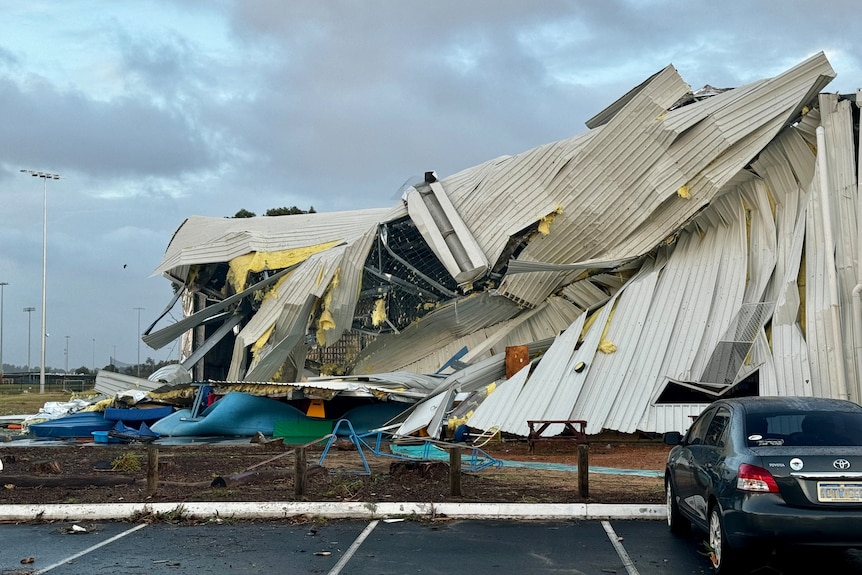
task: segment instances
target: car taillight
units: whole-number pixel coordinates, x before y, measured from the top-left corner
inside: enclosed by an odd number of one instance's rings
[[[779,492],[778,486],[770,472],[763,468],[748,464],[742,463],[738,469],[737,488],[744,491],[763,492],[775,493]]]

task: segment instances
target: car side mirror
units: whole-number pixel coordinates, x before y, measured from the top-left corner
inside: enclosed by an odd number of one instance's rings
[[[676,431],[672,431],[663,433],[663,442],[668,445],[678,445],[682,443],[683,436],[680,432]]]

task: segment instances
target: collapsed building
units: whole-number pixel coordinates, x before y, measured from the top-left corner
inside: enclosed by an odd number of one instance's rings
[[[822,92],[836,74],[822,52],[778,75],[736,88],[691,90],[672,65],[656,73],[588,121],[584,133],[512,156],[500,157],[443,178],[429,171],[392,208],[238,219],[189,216],[175,232],[156,271],[171,281],[183,308],[184,319],[164,328],[148,327],[142,340],[156,350],[182,337],[184,362],[194,379],[239,382],[300,382],[323,373],[357,380],[386,373],[436,374],[417,404],[401,420],[401,431],[438,435],[447,419],[457,418],[474,428],[526,435],[529,419],[586,419],[588,431],[659,432],[684,429],[712,398],[729,395],[808,395],[861,400],[862,323],[857,174],[859,109],[856,96]],[[525,367],[508,378],[503,364],[507,348],[527,348]]]

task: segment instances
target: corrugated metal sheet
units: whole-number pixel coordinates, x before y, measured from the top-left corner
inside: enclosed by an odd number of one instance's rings
[[[451,412],[453,393],[468,393],[472,399],[463,401],[452,413],[464,411],[460,416],[467,417],[476,401],[480,406],[482,401],[487,395],[488,389],[506,376],[505,351],[477,361],[450,374],[427,397],[416,404],[416,411],[422,410],[422,414],[411,415],[409,423],[405,420],[396,433],[400,435],[407,435],[424,428],[430,435],[433,430],[428,428],[438,419],[443,422],[442,415]],[[527,346],[530,357],[544,354],[553,343],[554,338],[533,341]],[[508,390],[514,388],[510,380],[505,382]],[[526,366],[522,370],[524,379],[530,366]],[[426,409],[424,404],[433,404],[434,408]]]
[[[808,346],[811,371],[812,395],[826,397],[840,397],[841,391],[836,387],[839,380],[836,370],[844,367],[841,358],[843,343],[840,338],[840,328],[835,323],[836,319],[833,315],[833,307],[840,303],[835,300],[827,278],[830,274],[829,266],[833,256],[826,251],[834,250],[834,245],[826,245],[824,235],[822,196],[820,182],[820,170],[818,166],[809,195],[809,208],[807,212],[805,238],[805,338]]]
[[[467,421],[469,426],[483,430],[487,430],[495,426],[510,433],[525,435],[526,420],[518,420],[514,415],[512,407],[522,401],[524,386],[532,369],[533,365],[529,363],[510,378],[500,383],[496,388],[477,408]]]
[[[446,412],[451,404],[455,394],[454,390],[447,390],[428,399],[415,407],[410,413],[404,422],[397,428],[396,435],[400,435],[404,436],[411,435],[421,430],[425,430],[431,425],[434,429],[430,430],[429,436],[438,437],[441,425]]]
[[[695,364],[700,348],[720,340],[741,303],[745,285],[746,267],[745,257],[738,257],[746,248],[740,228],[745,229],[745,216],[742,210],[731,212],[718,211],[727,219],[725,224],[716,219],[714,225],[681,236],[661,273],[655,296],[656,301],[662,301],[662,309],[648,318],[648,322],[657,324],[654,338],[646,338],[638,345],[641,354],[652,353],[657,359],[643,357],[639,359],[653,368],[642,378],[647,385],[638,385],[633,393],[627,393],[613,407],[604,426],[630,430],[657,431],[650,401],[656,399],[669,377],[698,381],[702,378],[701,367]]]
[[[687,181],[687,176],[680,174],[671,188],[660,190],[655,189],[653,173],[667,147],[671,144],[673,135],[665,130],[658,118],[689,89],[673,70],[666,69],[614,116],[601,132],[589,141],[569,163],[555,175],[552,191],[558,195],[561,212],[553,221],[549,234],[532,241],[517,258],[543,262],[570,263],[602,256],[610,246],[615,246],[651,216],[653,210]],[[559,282],[545,274],[520,274],[504,279],[499,290],[520,300],[536,303],[559,287]],[[677,172],[671,168],[663,176]]]
[[[485,425],[488,421],[486,409],[492,411],[498,419],[492,423],[511,433],[526,434],[526,419],[586,419],[588,434],[607,429],[655,431],[659,420],[651,404],[670,376],[697,380],[695,360],[701,346],[711,350],[726,332],[742,302],[747,272],[746,214],[738,196],[736,203],[726,200],[711,208],[699,226],[680,236],[666,261],[646,265],[620,292],[615,306],[613,298],[605,305],[580,342],[580,321],[572,325],[544,355],[508,411],[500,403],[507,396],[492,394],[475,413]],[[586,366],[578,373],[571,367],[581,361]],[[600,350],[600,343],[613,344],[616,348]]]
[[[130,390],[151,391],[155,390],[165,385],[162,381],[153,381],[123,374],[104,370],[99,370],[96,377],[94,389],[98,392],[109,397],[114,397],[121,392]]]
[[[442,336],[449,339],[441,340],[441,335],[435,328],[446,330],[445,325],[434,326],[422,324],[423,328],[404,332],[390,339],[395,345],[369,346],[359,360],[364,367],[369,363],[368,357],[382,356],[384,361],[403,362],[407,356],[404,349],[422,350],[421,357],[398,368],[421,373],[436,372],[458,352],[465,347],[468,351],[460,363],[468,364],[496,354],[503,354],[507,346],[522,345],[553,337],[567,328],[581,311],[562,298],[550,298],[535,310],[517,310],[518,315],[511,319],[483,328],[470,331],[458,337]],[[469,318],[472,314],[483,319],[484,307],[462,307],[457,311],[462,318]],[[511,302],[504,299],[504,306],[512,306]]]
[[[391,239],[412,247],[421,233],[431,247],[396,269],[406,277],[423,277],[422,265],[433,266],[433,297],[416,305],[417,311],[388,333],[378,337],[356,358],[355,373],[433,372],[448,364],[450,376],[428,395],[436,403],[410,415],[411,423],[434,431],[443,424],[443,412],[469,371],[472,386],[500,377],[504,347],[557,337],[544,354],[488,396],[470,417],[470,425],[525,434],[527,419],[587,419],[589,434],[604,430],[657,432],[685,428],[704,403],[664,404],[666,394],[677,383],[721,393],[752,374],[759,379],[762,393],[837,396],[842,375],[854,393],[860,388],[851,343],[853,317],[848,309],[859,249],[853,115],[846,98],[818,95],[835,74],[822,52],[779,75],[707,97],[693,95],[672,66],[659,71],[592,119],[586,134],[489,161],[429,185],[432,207],[411,196],[394,209],[289,220],[290,230],[274,221],[187,221],[177,233],[158,270],[177,280],[194,264],[228,261],[243,252],[340,243],[308,258],[277,287],[277,297],[264,302],[237,337],[231,374],[262,377],[287,364],[299,371],[311,335],[330,345],[351,325],[378,225],[399,220]],[[819,175],[814,151],[827,161],[832,228],[823,228]],[[457,279],[467,296],[460,296],[447,274]],[[824,279],[837,276],[837,297]],[[250,348],[256,353],[250,367],[244,366]],[[826,144],[817,144],[821,122]]]
[[[228,262],[239,256],[256,252],[273,252],[322,244],[337,240],[349,242],[361,236],[378,222],[385,221],[404,209],[395,210],[391,208],[362,210],[350,212],[302,214],[286,216],[272,216],[253,218],[220,218],[197,216],[189,217],[174,234],[163,258],[154,273],[170,273],[176,277],[185,277],[186,273],[179,269],[194,264]]]
[[[386,385],[390,388],[400,388],[417,391],[433,391],[444,381],[445,377],[436,375],[414,373],[405,371],[387,373],[379,373],[368,376],[352,375],[339,376],[309,377],[303,382],[312,385],[317,385],[321,383],[332,384],[350,384],[369,385],[378,387]]]
[[[541,219],[555,213],[566,193],[559,183],[555,181],[556,174],[567,168],[584,145],[600,132],[594,131],[565,140],[544,145],[515,156],[498,159],[464,171],[442,180],[442,184],[448,196],[484,252],[492,267],[498,264],[512,236],[538,224]],[[496,217],[488,218],[492,212]]]
[[[587,355],[587,353],[578,354],[576,348],[587,314],[582,314],[564,333],[557,337],[531,376],[527,380],[527,367],[523,368],[512,378],[502,385],[483,402],[468,421],[469,425],[487,429],[496,424],[504,432],[526,436],[528,431],[527,419],[568,419],[564,416],[551,418],[545,416],[551,408],[550,403],[557,400],[558,386],[569,385],[579,387],[580,381],[568,382],[574,367],[573,358],[577,355]],[[499,394],[500,389],[506,389],[507,393]]]
[[[834,253],[840,302],[852,302],[852,293],[857,281],[856,263],[859,255],[859,242],[851,240],[857,236],[857,188],[853,117],[850,100],[838,100],[837,94],[822,94],[819,99],[821,116],[824,130],[829,181],[830,218],[836,239]],[[841,305],[839,308],[843,347],[844,370],[848,395],[854,401],[860,402],[858,376],[856,368],[853,332],[853,309],[851,305]],[[851,241],[840,241],[843,237]]]
[[[364,350],[356,362],[354,369],[356,373],[373,373],[383,371],[391,371],[416,363],[432,354],[436,350],[448,346],[456,348],[444,358],[438,356],[435,361],[442,359],[431,371],[436,371],[461,346],[455,343],[458,338],[511,319],[517,316],[523,310],[511,302],[486,292],[450,302],[445,304],[398,334],[380,336]]]
[[[552,237],[532,242],[518,258],[547,262],[569,263],[591,258],[615,259],[639,255],[650,249],[666,236],[667,230],[679,227],[705,205],[794,117],[795,112],[811,102],[799,99],[822,87],[824,79],[835,75],[822,53],[783,74],[746,91],[745,97],[736,97],[733,90],[666,115],[658,127],[665,131],[675,115],[692,114],[702,107],[709,114],[714,98],[726,100],[712,115],[701,117],[701,121],[673,141],[656,131],[654,111],[647,108],[638,115],[636,106],[629,115],[617,115],[599,137],[592,139],[578,159],[577,169],[569,183],[572,190],[552,228]],[[529,276],[520,275],[515,278],[506,277],[504,288],[521,300],[532,301],[541,297],[552,283],[546,278],[532,286]],[[690,200],[679,196],[677,192],[684,184],[690,187]],[[593,156],[606,159],[604,165],[592,167]],[[590,190],[589,198],[578,197],[577,190]],[[625,122],[613,129],[616,120]],[[636,105],[636,97],[627,106]],[[689,125],[671,125],[679,129]],[[776,92],[778,86],[787,91]]]
[[[685,432],[688,428],[695,417],[699,415],[708,404],[705,403],[701,404],[693,403],[695,404],[674,404],[658,405],[653,408],[653,413],[656,427],[664,430]]]
[[[769,381],[770,385],[761,385],[761,393],[807,396],[813,394],[807,344],[798,319],[800,312],[800,296],[798,280],[803,249],[808,195],[806,191],[814,176],[815,157],[813,151],[797,129],[789,129],[784,132],[762,152],[753,166],[757,174],[763,179],[771,193],[775,204],[776,240],[776,265],[766,299],[776,302],[771,327],[771,366],[774,371],[774,381]]]

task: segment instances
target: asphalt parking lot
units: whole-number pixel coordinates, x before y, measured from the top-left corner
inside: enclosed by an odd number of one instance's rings
[[[197,525],[177,525],[166,523],[92,522],[64,522],[0,525],[0,574],[47,573],[58,575],[105,573],[119,574],[236,573],[285,572],[336,575],[427,573],[435,574],[468,573],[472,575],[511,573],[550,574],[566,573],[592,575],[623,574],[675,575],[711,573],[711,569],[699,543],[703,538],[698,532],[681,539],[670,534],[662,520],[559,520],[547,521],[443,519],[439,520],[319,520],[300,523],[282,521],[213,521]],[[795,553],[751,565],[753,575],[788,575],[815,572],[862,573],[862,553]]]

